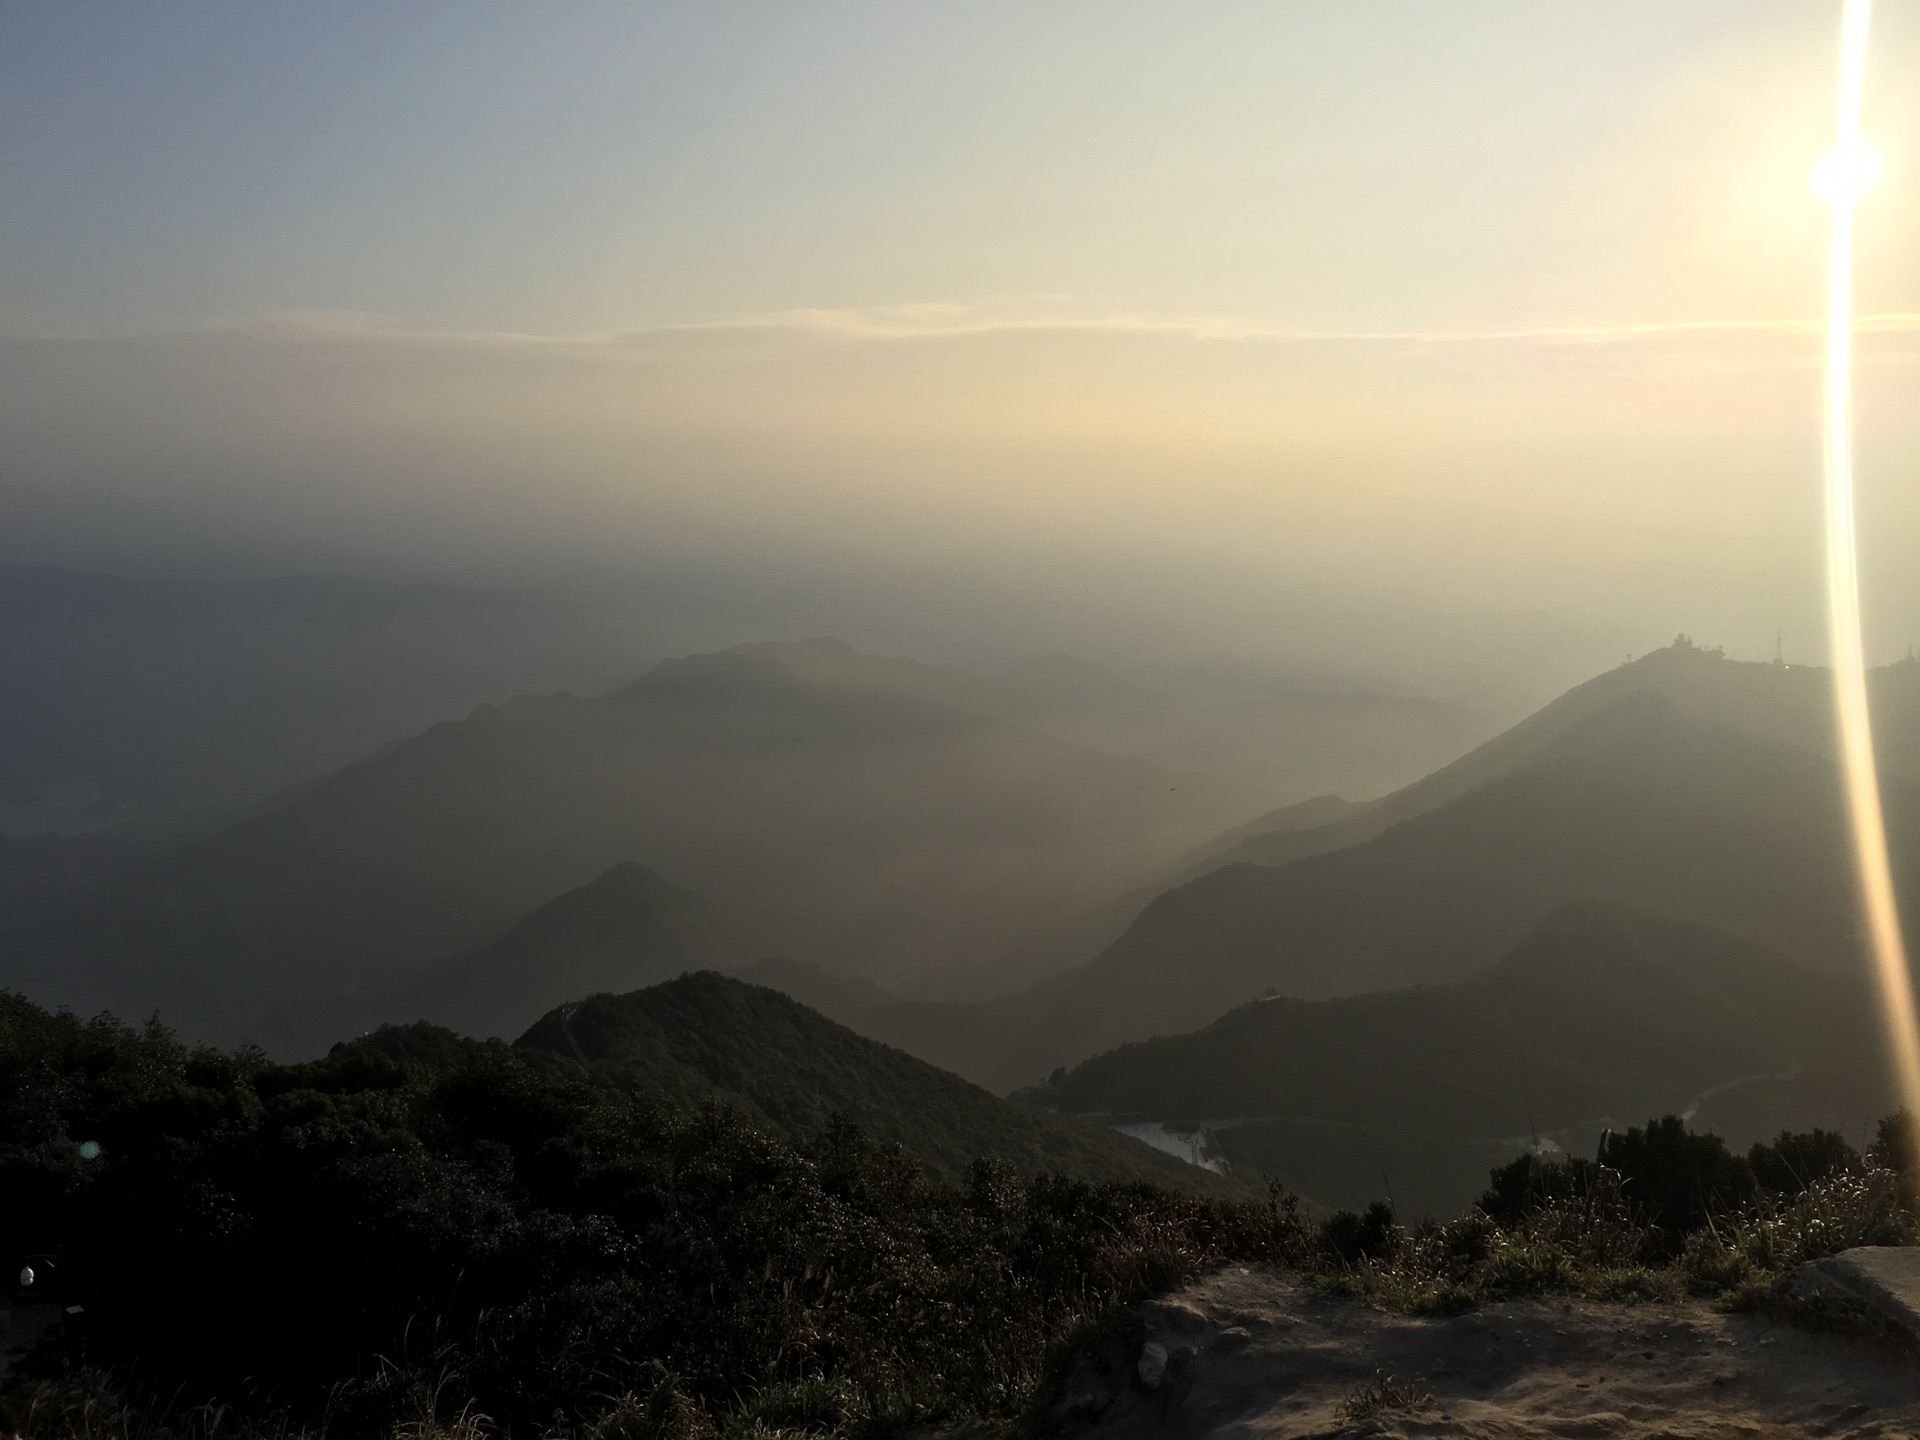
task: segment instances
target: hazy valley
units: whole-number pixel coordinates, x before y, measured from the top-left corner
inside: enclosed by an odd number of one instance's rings
[[[0,17],[0,1440],[1518,1440],[1875,1440],[1920,1433],[1920,712],[1920,425],[1913,424],[1920,11],[1862,0],[1803,3],[1033,5],[278,3],[13,0]]]
[[[604,694],[509,697],[374,746],[342,768],[214,812],[137,815],[0,841],[0,1114],[13,1117],[0,1222],[56,1245],[58,1294],[85,1297],[91,1343],[223,1394],[266,1372],[301,1406],[422,1303],[434,1305],[465,1386],[525,1424],[530,1397],[577,1393],[596,1364],[662,1438],[739,1374],[777,1375],[803,1335],[831,1334],[869,1398],[769,1389],[727,1414],[851,1418],[1031,1408],[1066,1361],[1065,1317],[1237,1264],[1339,1286],[1439,1286],[1468,1306],[1512,1293],[1603,1293],[1623,1266],[1654,1293],[1707,1290],[1843,1244],[1910,1236],[1897,1105],[1862,945],[1823,671],[1731,660],[1683,640],[1595,677],[1494,736],[1465,711],[1369,693],[1180,699],[1057,655],[989,675],[816,641],[757,643],[665,660]],[[1905,661],[1872,676],[1896,887],[1920,904],[1920,667]],[[236,1329],[265,1273],[312,1297],[371,1244],[383,1278],[329,1320]],[[184,1271],[234,1275],[185,1306],[197,1332],[221,1337],[218,1362],[158,1341],[151,1296],[193,1290]],[[1495,1256],[1525,1252],[1558,1276],[1514,1281]],[[129,773],[182,763],[163,732]],[[1836,1215],[1789,1244],[1796,1206]],[[371,1417],[404,1402],[354,1390]],[[231,796],[261,752],[239,750]]]
[[[1326,1206],[1360,1204],[1388,1184],[1415,1211],[1459,1209],[1491,1165],[1543,1140],[1576,1152],[1643,1113],[1696,1112],[1741,1144],[1787,1127],[1854,1125],[1889,1102],[1867,1011],[1822,671],[1731,660],[1683,642],[1604,674],[1401,789],[1269,806],[1246,778],[1170,769],[1126,752],[1116,738],[1156,711],[1139,684],[1057,657],[997,678],[815,642],[753,645],[669,662],[595,700],[559,695],[511,700],[392,744],[201,836],[122,831],[11,840],[7,983],[39,1001],[163,1017],[191,1032],[306,1057],[380,1025],[424,1021],[512,1040],[558,1007],[714,970],[770,986],[859,1033],[1032,1107],[1191,1134],[1239,1184],[1274,1175]],[[1896,854],[1920,819],[1920,667],[1902,663],[1874,678]],[[1334,773],[1356,754],[1307,729],[1288,764]],[[1393,764],[1412,765],[1435,742],[1431,725],[1404,736]],[[708,1069],[673,1081],[757,1105]],[[1735,1005],[1735,973],[1758,977],[1752,1014]]]

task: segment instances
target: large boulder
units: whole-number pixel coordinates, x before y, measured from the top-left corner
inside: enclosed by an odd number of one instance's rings
[[[1794,1300],[1832,1304],[1868,1313],[1920,1340],[1920,1247],[1864,1246],[1852,1248],[1830,1257],[1801,1264],[1781,1276],[1775,1283],[1776,1293]]]

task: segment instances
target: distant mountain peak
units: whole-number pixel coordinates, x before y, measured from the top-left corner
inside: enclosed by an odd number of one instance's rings
[[[617,863],[583,885],[566,892],[531,912],[506,934],[552,925],[556,921],[573,921],[589,917],[604,918],[625,914],[637,906],[653,911],[665,904],[691,905],[699,903],[697,896],[671,883],[641,863],[631,860]]]

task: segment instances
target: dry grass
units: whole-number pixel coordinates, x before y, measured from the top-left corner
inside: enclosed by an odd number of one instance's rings
[[[1341,1421],[1351,1423],[1384,1413],[1413,1410],[1432,1402],[1432,1393],[1417,1382],[1403,1379],[1378,1370],[1373,1381],[1350,1390],[1337,1412]]]

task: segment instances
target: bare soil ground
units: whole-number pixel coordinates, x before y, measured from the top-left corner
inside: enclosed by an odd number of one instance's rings
[[[1812,1328],[1767,1315],[1722,1313],[1705,1303],[1612,1305],[1576,1300],[1513,1301],[1451,1318],[1412,1318],[1317,1294],[1299,1282],[1263,1272],[1229,1268],[1141,1310],[1135,1332],[1097,1338],[1079,1354],[1052,1408],[1053,1429],[1065,1436],[1373,1436],[1566,1437],[1570,1440],[1636,1440],[1640,1437],[1851,1437],[1920,1435],[1920,1361],[1913,1349],[1864,1333]]]

